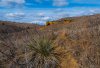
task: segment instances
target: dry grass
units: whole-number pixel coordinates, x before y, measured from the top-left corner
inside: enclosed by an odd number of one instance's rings
[[[40,30],[32,29],[23,30],[19,32],[10,33],[6,34],[1,34],[0,37],[0,68],[60,68],[58,67],[63,68],[100,68],[100,17],[99,15],[96,15],[92,16],[88,16],[75,18],[73,22],[68,24],[58,24],[50,26],[47,26],[47,27]],[[63,22],[62,19],[58,22]],[[37,43],[34,42],[36,41]],[[29,60],[34,60],[32,61]],[[40,46],[37,46],[38,45]],[[36,62],[38,63],[35,63]]]

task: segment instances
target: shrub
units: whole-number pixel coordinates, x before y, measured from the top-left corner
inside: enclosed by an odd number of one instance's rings
[[[32,50],[33,55],[34,56],[32,56],[30,61],[32,62],[32,66],[35,68],[57,68],[59,65],[58,66],[59,62],[58,56],[56,51],[55,53],[56,48],[57,47],[53,46],[53,41],[43,38],[43,39],[36,40],[36,42],[34,39],[34,43],[30,45],[29,45],[31,52]]]
[[[47,23],[46,21],[46,26],[48,26],[56,23],[52,21],[48,21]]]

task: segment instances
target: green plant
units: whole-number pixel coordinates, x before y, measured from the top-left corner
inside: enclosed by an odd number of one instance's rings
[[[58,68],[56,67],[60,65],[58,65],[59,63],[58,57],[57,54],[56,50],[55,52],[56,48],[57,47],[53,46],[53,41],[43,38],[41,39],[35,41],[35,40],[33,41],[35,42],[30,45],[29,46],[31,51],[33,55],[32,56],[31,61],[33,65],[33,67],[38,68]]]

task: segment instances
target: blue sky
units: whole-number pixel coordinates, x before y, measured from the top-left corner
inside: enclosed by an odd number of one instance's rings
[[[85,15],[89,15],[96,14],[100,13],[100,1],[98,0],[0,0],[0,20],[9,21],[21,22],[30,23],[34,23],[43,24],[47,21],[55,20],[58,19],[66,17],[80,16]]]

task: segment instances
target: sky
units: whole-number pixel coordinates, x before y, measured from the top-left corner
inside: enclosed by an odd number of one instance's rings
[[[19,22],[24,23],[30,23],[45,24],[46,21],[51,21],[56,20],[62,18],[69,17],[73,17],[87,15],[100,14],[100,1],[98,0],[0,0],[0,20],[7,21]]]

